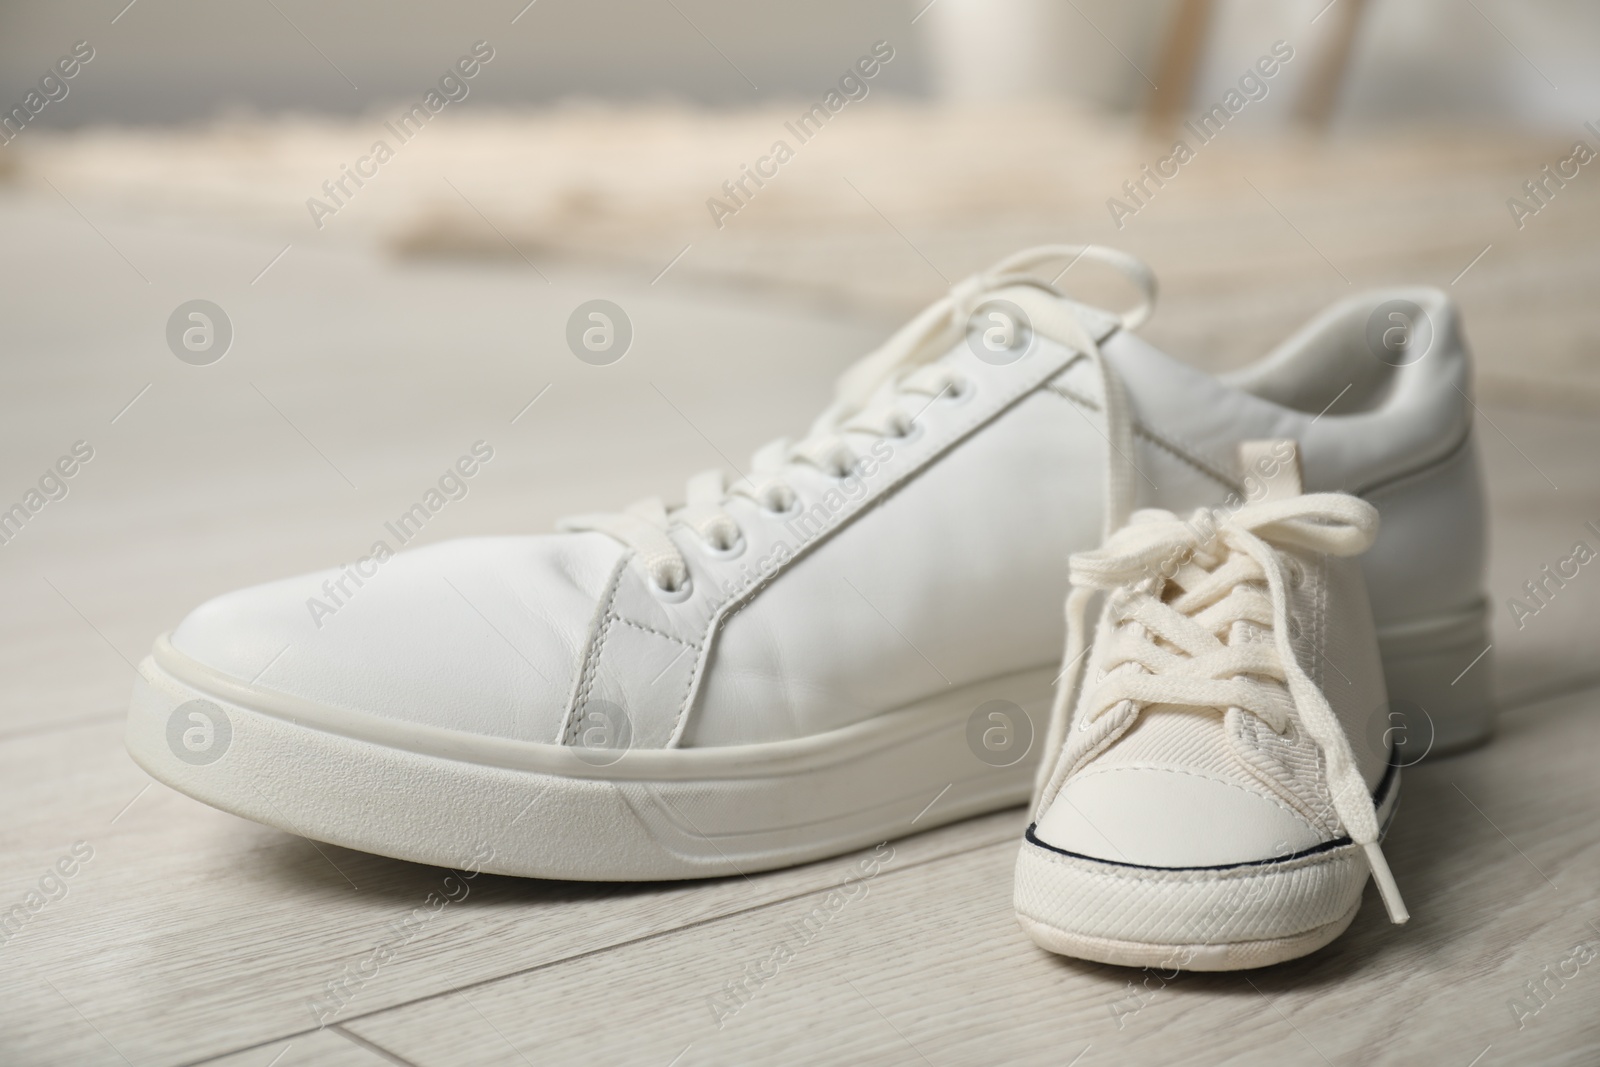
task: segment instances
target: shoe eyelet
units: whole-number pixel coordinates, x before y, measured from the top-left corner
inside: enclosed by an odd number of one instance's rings
[[[970,400],[977,390],[976,383],[965,376],[958,376],[951,379],[950,385],[941,394],[939,398],[942,403],[949,406],[959,405]]]
[[[861,461],[857,458],[855,462],[842,468],[834,467],[828,469],[824,472],[832,481],[839,482],[857,473]]]
[[[764,494],[759,504],[765,513],[773,517],[789,517],[799,513],[801,506],[799,494],[786,487],[785,491],[788,497],[787,503],[781,506],[775,506],[771,493]]]
[[[1287,557],[1286,563],[1287,577],[1287,582],[1290,588],[1298,590],[1303,586],[1306,576],[1305,567],[1301,562],[1293,557]]]
[[[925,431],[925,426],[920,420],[914,419],[907,422],[902,433],[889,435],[887,439],[900,446],[912,443],[921,437]]]
[[[692,576],[686,577],[682,583],[675,588],[668,589],[657,582],[655,576],[651,575],[647,580],[653,594],[660,600],[666,603],[680,603],[690,598],[695,590]]]
[[[732,543],[724,547],[719,547],[708,540],[703,542],[702,547],[703,554],[710,559],[720,561],[731,560],[743,554],[748,543],[742,529]]]

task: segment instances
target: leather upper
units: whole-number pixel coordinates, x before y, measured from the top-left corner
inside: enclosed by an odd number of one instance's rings
[[[1067,555],[1099,542],[1106,441],[1099,427],[1100,384],[1086,361],[1041,335],[1025,357],[1005,367],[986,363],[960,343],[944,356],[974,388],[962,397],[900,399],[916,428],[905,440],[853,438],[858,456],[876,455],[875,471],[848,483],[809,467],[785,475],[799,499],[792,511],[776,516],[751,499],[732,498],[725,508],[745,534],[739,553],[725,559],[685,528],[671,530],[692,574],[686,595],[663,596],[612,538],[596,533],[462,539],[397,554],[320,620],[308,607],[342,571],[320,572],[227,594],[198,607],[171,635],[176,650],[244,681],[323,703],[475,733],[557,744],[574,744],[585,707],[600,701],[626,710],[635,747],[706,746],[778,741],[849,725],[951,688],[1054,663],[1060,654]],[[1453,330],[1390,391],[1388,406],[1352,416],[1296,411],[1175,362],[1094,310],[1067,305],[1094,335],[1125,383],[1139,426],[1139,501],[1180,511],[1220,501],[1241,482],[1232,451],[1239,439],[1280,436],[1302,440],[1308,488],[1373,488],[1385,530],[1367,560],[1380,619],[1471,601],[1482,578],[1476,464],[1466,446],[1465,355]],[[1411,502],[1447,503],[1438,522]]]
[[[393,555],[358,587],[350,577],[344,580],[345,595],[334,585],[346,570],[332,569],[244,589],[210,600],[187,616],[170,637],[176,650],[240,680],[320,703],[474,733],[555,743],[563,724],[576,669],[593,620],[595,605],[623,556],[620,546],[599,534],[557,534],[540,536],[462,538]],[[331,615],[312,611],[308,603],[333,604],[342,600]]]

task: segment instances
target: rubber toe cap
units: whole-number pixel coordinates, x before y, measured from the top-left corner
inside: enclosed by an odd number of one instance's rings
[[[1223,866],[1281,858],[1321,844],[1325,836],[1283,803],[1239,784],[1185,770],[1140,767],[1093,770],[1068,780],[1034,830],[1036,838],[1055,848],[1094,859],[1152,867],[1175,868]]]

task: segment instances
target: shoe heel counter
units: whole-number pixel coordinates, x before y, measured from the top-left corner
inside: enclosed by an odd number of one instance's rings
[[[1486,501],[1475,435],[1469,430],[1455,448],[1428,467],[1359,494],[1379,510],[1380,525],[1377,543],[1362,559],[1375,616],[1380,629],[1410,620],[1456,611],[1482,601],[1485,596],[1488,546]]]
[[[1475,437],[1469,432],[1460,446],[1440,462],[1408,478],[1363,495],[1380,510],[1379,541],[1362,561],[1374,612],[1390,705],[1427,721],[1432,754],[1455,751],[1483,741],[1491,733],[1493,712],[1488,599],[1485,592],[1487,559],[1487,510]]]
[[[1390,710],[1398,713],[1405,726],[1408,764],[1426,755],[1445,755],[1473,746],[1487,739],[1493,731],[1492,660],[1487,601],[1451,614],[1443,614],[1380,633],[1379,646]]]

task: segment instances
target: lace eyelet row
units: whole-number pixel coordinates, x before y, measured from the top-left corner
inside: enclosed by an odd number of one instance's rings
[[[793,517],[802,511],[802,501],[797,493],[785,486],[765,494],[758,502],[764,513],[773,518]],[[725,546],[720,546],[708,539],[701,539],[701,551],[709,559],[721,562],[739,557],[746,549],[748,541],[742,530],[737,530],[734,540]],[[976,385],[963,375],[951,379],[949,385],[935,397],[935,401],[947,404],[963,403],[976,393]],[[687,600],[693,593],[693,579],[688,577],[676,587],[669,588],[660,583],[654,574],[648,580],[653,593],[664,602],[675,603]],[[908,418],[900,427],[903,432],[887,435],[887,439],[900,444],[907,444],[920,438],[925,431],[924,423],[915,418]],[[833,480],[841,480],[853,473],[850,469],[828,471]],[[787,497],[786,502],[775,507],[778,493]]]

